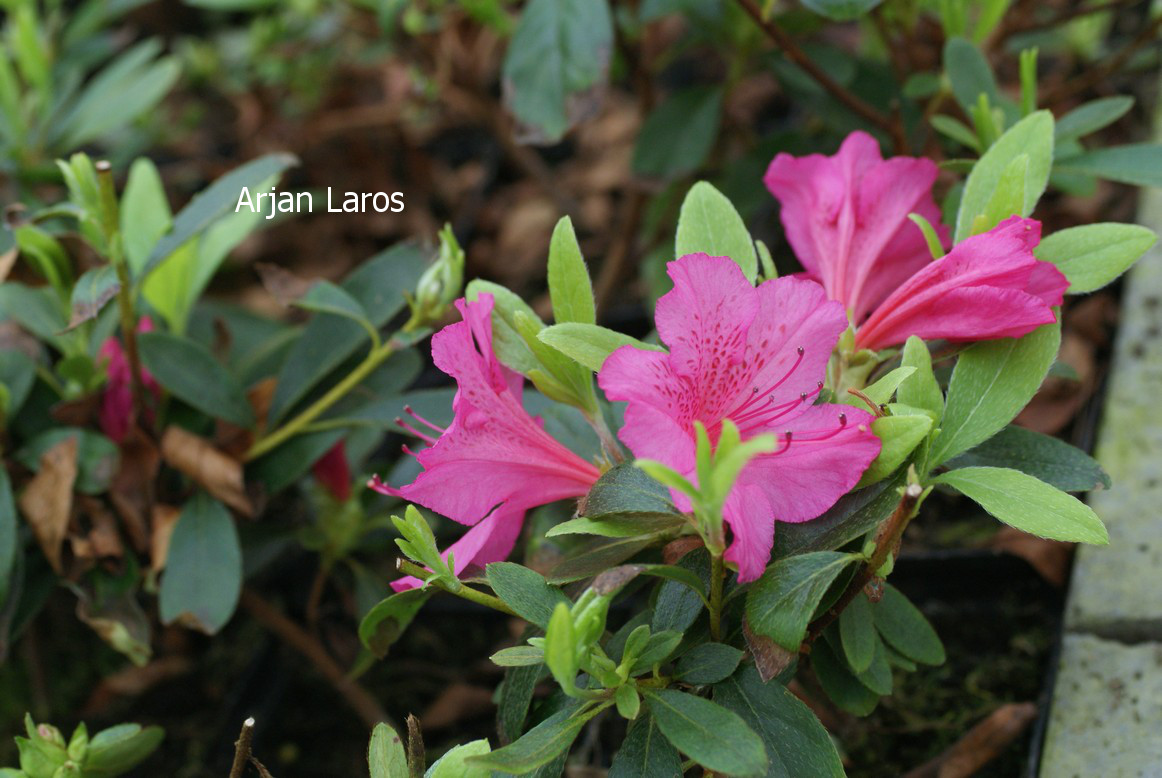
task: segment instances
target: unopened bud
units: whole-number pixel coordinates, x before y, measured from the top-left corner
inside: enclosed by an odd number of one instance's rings
[[[435,261],[422,275],[417,285],[414,297],[409,297],[411,317],[403,329],[410,331],[438,323],[456,299],[461,296],[464,277],[465,255],[457,241],[450,225],[446,225],[439,233],[440,242],[438,255]]]

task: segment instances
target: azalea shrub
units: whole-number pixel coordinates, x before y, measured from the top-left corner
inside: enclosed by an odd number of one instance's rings
[[[679,90],[649,110],[632,153],[634,174],[656,185],[640,232],[659,236],[640,268],[650,319],[634,336],[610,327],[572,218],[560,218],[542,251],[548,296],[533,301],[496,282],[465,278],[466,256],[451,226],[374,254],[337,281],[304,278],[271,263],[254,269],[278,317],[206,293],[233,253],[273,221],[237,206],[240,191],[274,192],[299,164],[292,154],[261,155],[203,185],[175,212],[157,164],[117,133],[149,134],[149,111],[173,84],[179,65],[149,40],[123,52],[100,31],[120,5],[91,2],[71,21],[57,5],[15,1],[4,31],[14,54],[0,54],[0,160],[19,194],[0,248],[0,661],[61,589],[93,636],[139,667],[155,659],[160,628],[219,635],[238,613],[255,620],[317,665],[372,732],[367,759],[372,778],[561,774],[574,744],[586,730],[614,743],[609,775],[842,776],[840,749],[815,713],[824,705],[865,717],[898,686],[901,675],[946,661],[941,637],[892,579],[903,534],[935,492],[963,496],[1006,525],[1041,538],[1105,545],[1106,527],[1077,495],[1110,481],[1083,450],[1012,423],[1058,365],[1063,304],[1112,283],[1156,242],[1147,228],[1105,221],[1050,231],[1039,220],[1042,195],[1087,195],[1102,181],[1156,183],[1155,146],[1096,147],[1086,138],[1125,116],[1133,100],[1111,96],[1058,113],[1039,106],[1035,48],[1015,55],[1020,89],[1003,92],[978,44],[997,30],[1007,3],[940,2],[944,71],[912,73],[897,91],[913,102],[891,117],[845,88],[884,79],[881,70],[830,52],[823,80],[780,25],[859,17],[880,3],[816,2],[775,17],[754,3],[646,2],[618,22],[604,0],[532,0],[515,11],[502,2],[377,4],[380,28],[416,41],[460,12],[505,43],[503,99],[521,141],[559,143],[609,81],[614,30],[636,41],[648,25],[681,14],[697,21],[690,34],[738,44],[740,61],[770,36],[784,53],[772,67],[812,101],[802,67],[847,111],[818,139],[780,137],[735,159],[726,182],[694,179],[721,144],[724,88]],[[458,598],[511,619],[519,633],[488,658],[505,673],[496,691],[497,737],[455,745],[429,766],[419,724],[393,729],[381,704],[357,680],[394,651],[434,598]],[[69,738],[29,717],[12,778],[129,772],[162,742],[161,729],[130,724]],[[310,104],[316,66],[351,32],[329,28],[310,58],[269,69],[254,51],[235,64],[193,45],[181,55],[205,76],[238,65],[238,89],[257,80],[284,85]],[[244,18],[255,51],[306,26],[322,4],[216,3]],[[300,626],[254,583],[283,555],[308,556],[313,570]],[[321,604],[338,593],[349,630],[352,662],[342,667],[318,638]],[[754,191],[777,216],[786,245],[754,239]],[[889,29],[920,25],[931,3],[883,3]],[[335,3],[326,18],[347,18],[347,4]],[[252,757],[241,737],[238,766]]]

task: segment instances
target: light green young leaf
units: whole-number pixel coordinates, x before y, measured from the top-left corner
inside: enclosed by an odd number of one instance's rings
[[[713,256],[728,256],[741,268],[747,279],[753,283],[757,274],[757,258],[751,237],[741,217],[727,198],[710,184],[701,180],[691,188],[682,204],[679,216],[675,245],[675,257],[701,252]]]
[[[950,382],[941,435],[935,438],[929,462],[931,467],[936,467],[956,455],[990,438],[1010,422],[1028,403],[1040,386],[1056,356],[1060,342],[1060,323],[1046,324],[1020,339],[1008,338],[978,343],[961,353]]]
[[[140,157],[132,163],[121,199],[119,215],[122,240],[127,261],[134,275],[138,274],[156,243],[172,224],[172,216],[160,174],[151,159]]]
[[[979,153],[983,150],[981,142],[974,131],[962,122],[950,116],[939,114],[931,117],[930,122],[934,129],[949,138]]]
[[[916,372],[916,368],[909,366],[901,366],[890,371],[875,382],[862,390],[863,394],[879,406],[891,401],[892,397],[903,382]],[[851,394],[840,399],[842,403],[863,408],[867,406],[862,399]]]
[[[490,657],[491,661],[499,666],[505,667],[539,665],[545,662],[544,652],[542,648],[529,645],[516,646],[499,650]]]
[[[557,323],[573,322],[585,325],[595,325],[596,319],[595,303],[589,273],[578,243],[570,217],[564,216],[557,224],[551,237],[548,260],[548,282],[554,318]]]
[[[610,354],[625,344],[644,351],[666,351],[660,346],[646,343],[627,335],[597,325],[570,322],[561,324],[552,325],[537,332],[538,339],[561,352],[578,363],[595,372],[599,371]]]
[[[933,372],[930,352],[922,339],[914,335],[908,338],[903,349],[901,366],[914,367],[916,372],[902,381],[897,390],[897,399],[900,403],[920,408],[932,414],[935,422],[939,423],[944,411],[944,397]]]
[[[1024,206],[1029,164],[1029,154],[1020,154],[1013,158],[1003,172],[983,212],[974,218],[971,234],[975,235],[989,231],[1009,216],[1022,213]]]
[[[958,243],[970,235],[976,218],[987,211],[990,201],[1014,159],[1022,155],[1028,155],[1023,204],[1019,212],[1023,217],[1030,214],[1046,187],[1053,160],[1053,118],[1051,113],[1043,110],[1032,113],[1007,130],[985,153],[974,167],[965,184],[956,223],[954,243]]]
[[[1104,525],[1091,508],[1076,498],[1024,473],[1006,468],[986,467],[968,467],[946,472],[932,481],[950,486],[974,500],[989,513],[1001,521],[1027,533],[1048,539],[1104,545],[1108,543],[1108,534]]]
[[[874,419],[871,426],[873,432],[881,441],[881,450],[861,478],[856,488],[860,488],[877,482],[889,476],[899,468],[928,435],[932,428],[933,423],[932,418],[926,415],[894,415]]]
[[[1131,224],[1099,223],[1064,229],[1044,237],[1033,252],[1039,260],[1053,262],[1070,281],[1069,294],[1087,293],[1103,287],[1121,275],[1157,242],[1157,234],[1145,227]]]
[[[469,757],[485,755],[490,753],[490,745],[486,739],[481,739],[453,747],[428,768],[424,774],[424,778],[490,778],[492,773],[488,768],[468,762]]]
[[[374,727],[369,744],[368,759],[370,778],[409,778],[409,770],[405,750],[399,735],[388,725],[381,722]]]
[[[933,260],[942,258],[945,254],[945,252],[942,240],[934,227],[925,217],[918,213],[909,213],[908,218],[920,227],[928,247]]]

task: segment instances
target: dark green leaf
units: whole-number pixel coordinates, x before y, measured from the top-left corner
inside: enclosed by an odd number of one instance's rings
[[[674,690],[663,689],[647,692],[646,701],[659,729],[676,748],[706,768],[733,776],[766,776],[768,759],[762,739],[735,713],[709,700]]]
[[[747,665],[739,672],[715,686],[714,697],[715,701],[738,714],[763,740],[770,765],[766,774],[768,778],[841,778],[845,775],[839,755],[829,734],[809,708],[783,685],[776,681],[763,683],[753,665]]]
[[[803,0],[803,5],[808,8],[835,21],[849,21],[857,18],[867,13],[879,5],[884,0]]]
[[[497,704],[497,725],[502,744],[512,743],[520,734],[531,703],[537,682],[546,668],[541,664],[508,668],[499,690],[499,698]]]
[[[743,651],[725,644],[711,642],[698,645],[680,657],[676,665],[675,677],[687,683],[698,685],[718,682],[730,676],[737,668],[743,656]]]
[[[770,637],[789,651],[797,651],[804,637],[807,625],[830,585],[853,559],[853,555],[830,551],[819,551],[777,560],[751,588],[747,595],[746,606],[747,620],[754,632]]]
[[[614,756],[607,778],[675,778],[682,775],[680,754],[661,733],[651,715],[640,715],[630,726],[625,739]]]
[[[228,511],[221,503],[199,491],[185,505],[173,530],[160,589],[159,604],[162,621],[167,624],[179,622],[185,626],[211,634],[218,632],[230,619],[238,602],[242,583],[242,555],[236,527]]]
[[[22,352],[15,349],[0,350],[0,383],[7,391],[7,405],[0,404],[0,426],[4,426],[4,416],[10,417],[18,413],[32,388],[36,377],[36,363]]]
[[[1058,173],[1082,174],[1137,186],[1162,187],[1162,144],[1144,143],[1097,149],[1057,161],[1054,170]]]
[[[836,549],[861,536],[877,526],[888,517],[899,501],[898,489],[903,483],[905,475],[901,474],[896,477],[845,495],[830,509],[817,519],[797,524],[782,523],[777,526],[773,558],[777,560],[804,552]]]
[[[17,545],[17,515],[10,481],[6,468],[0,467],[0,615],[6,612],[8,603],[7,599],[12,572],[16,563]],[[2,642],[6,642],[6,636]]]
[[[193,198],[174,218],[172,228],[155,246],[139,275],[143,277],[190,239],[201,232],[222,216],[233,212],[243,188],[255,187],[298,163],[297,158],[290,154],[280,153],[263,156],[227,173]]]
[[[71,295],[71,315],[68,325],[70,329],[96,317],[104,306],[117,295],[121,287],[115,269],[111,264],[102,266],[88,270],[77,279]]]
[[[138,334],[138,343],[143,364],[163,387],[175,396],[213,418],[220,418],[241,427],[251,427],[254,423],[253,411],[242,388],[225,367],[202,346],[189,339],[161,332],[147,332]]]
[[[509,562],[497,562],[486,565],[486,573],[489,583],[499,598],[523,618],[543,629],[546,628],[557,604],[569,602],[567,597],[557,588],[550,585],[539,573],[518,564]]]
[[[830,699],[841,709],[859,716],[866,716],[874,710],[880,697],[860,682],[833,652],[825,640],[818,640],[812,645],[811,662],[817,678]]]
[[[675,178],[698,170],[707,158],[716,138],[722,103],[722,90],[718,87],[693,87],[675,93],[651,112],[637,136],[632,163],[633,172],[641,176],[663,178]]]
[[[117,775],[128,771],[146,759],[160,744],[164,737],[164,731],[161,727],[153,726],[143,728],[137,724],[120,724],[97,733],[90,741],[85,760],[85,769],[96,774]]]
[[[838,623],[844,656],[852,669],[858,673],[866,671],[872,663],[875,653],[877,640],[870,602],[866,597],[860,594],[841,612]]]
[[[1056,143],[1060,144],[1067,141],[1075,140],[1101,129],[1118,120],[1133,107],[1134,98],[1127,96],[1115,96],[1090,101],[1072,110],[1057,120],[1055,130]]]
[[[552,569],[548,581],[554,584],[567,583],[596,575],[613,566],[620,564],[656,542],[656,536],[607,539],[600,538],[584,545],[572,552]]]
[[[401,636],[420,609],[434,591],[432,589],[416,588],[396,593],[386,598],[370,610],[359,625],[359,637],[364,646],[381,659],[386,656],[391,645]]]
[[[659,588],[651,624],[654,631],[673,630],[683,633],[692,625],[705,607],[703,598],[699,592],[678,581],[667,581]],[[687,554],[677,561],[677,566],[697,575],[707,586],[709,581],[709,555],[703,547]]]
[[[100,494],[106,491],[119,466],[119,449],[111,440],[96,432],[82,428],[68,427],[51,428],[32,439],[16,453],[16,458],[33,472],[39,472],[41,458],[48,450],[70,437],[77,437],[77,472],[76,487],[78,491],[88,494]]]
[[[996,107],[1000,105],[1000,97],[996,81],[990,66],[979,48],[969,41],[960,37],[952,37],[945,44],[943,56],[945,73],[951,83],[953,94],[963,110],[970,114],[977,105],[980,94],[986,94],[991,106]]]
[[[1009,468],[1025,473],[1064,491],[1088,491],[1101,486],[1108,489],[1112,486],[1110,478],[1097,461],[1079,449],[1059,439],[1020,427],[1010,425],[988,440],[949,461],[946,465],[951,469],[966,467],[989,466]]]
[[[605,78],[612,50],[613,32],[611,16],[606,0],[533,0],[524,7],[519,24],[509,44],[503,66],[505,103],[520,122],[536,131],[534,139],[550,143],[559,140],[578,117],[576,107],[594,99],[587,92],[598,87]]]
[[[902,655],[919,663],[937,666],[945,662],[945,651],[939,637],[923,615],[910,601],[893,586],[885,584],[882,599],[872,607],[876,629],[888,644]]]
[[[621,464],[610,469],[600,477],[583,500],[578,513],[590,519],[603,519],[609,515],[632,520],[632,514],[650,514],[673,515],[677,514],[668,490],[644,472],[631,464]]]

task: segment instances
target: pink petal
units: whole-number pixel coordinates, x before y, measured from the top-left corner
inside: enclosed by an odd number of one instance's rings
[[[858,323],[893,288],[931,259],[920,230],[905,217],[911,212],[919,212],[938,225],[940,216],[930,193],[938,171],[930,160],[902,157],[883,160],[877,142],[864,132],[852,132],[834,157],[811,155],[800,158],[781,153],[772,162],[763,181],[782,205],[781,217],[789,243],[806,269],[821,278],[829,297],[840,301]]]
[[[471,567],[482,568],[488,564],[506,559],[512,551],[523,525],[525,511],[502,509],[496,511],[468,530],[442,553],[441,557],[446,561],[450,552],[453,556],[453,572],[458,576]],[[391,581],[392,588],[397,592],[419,587],[423,583],[417,577],[409,576]]]
[[[962,341],[1021,336],[1041,325],[1056,320],[1051,306],[1059,304],[1069,283],[1055,266],[1036,260],[1032,251],[1039,239],[1040,225],[1037,221],[1012,217],[988,232],[962,241],[943,259],[929,264],[890,295],[858,330],[856,340],[859,348],[880,349],[901,343],[914,334],[926,339],[943,338]]]
[[[769,560],[774,538],[774,521],[770,504],[763,490],[754,485],[740,484],[733,489],[724,506],[724,518],[731,530],[732,540],[724,555],[724,559],[738,566],[738,583],[745,583],[755,580],[762,575]]]
[[[352,477],[346,455],[344,441],[340,440],[318,460],[311,467],[313,477],[339,501],[344,502],[350,497]]]

